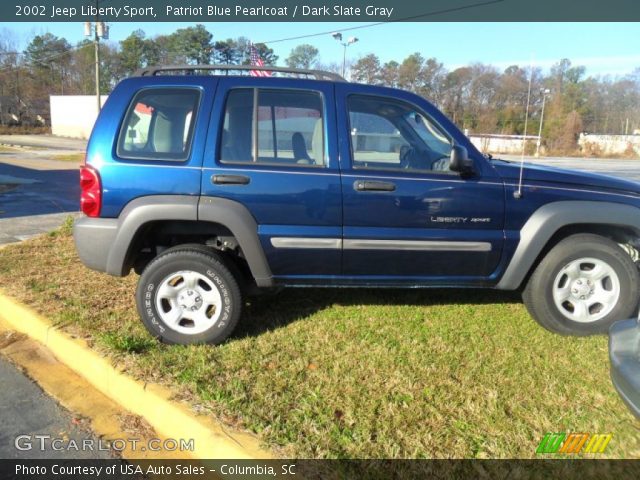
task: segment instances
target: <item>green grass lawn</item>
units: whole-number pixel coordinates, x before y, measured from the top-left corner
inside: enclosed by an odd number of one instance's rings
[[[68,331],[82,337],[138,378],[168,385],[180,399],[234,427],[255,432],[282,456],[347,458],[355,457],[530,458],[545,432],[613,433],[607,457],[636,457],[640,456],[639,424],[628,412],[610,384],[606,337],[574,338],[557,336],[540,328],[528,315],[515,294],[475,290],[288,290],[278,295],[250,300],[237,333],[222,346],[165,346],[151,340],[138,319],[133,297],[137,275],[117,279],[91,271],[79,264],[68,227],[58,232],[0,250],[0,284],[7,292],[39,310]]]

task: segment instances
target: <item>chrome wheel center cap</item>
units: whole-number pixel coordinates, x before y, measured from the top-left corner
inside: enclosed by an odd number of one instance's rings
[[[177,299],[179,304],[182,309],[191,311],[195,311],[201,308],[203,303],[201,295],[196,291],[192,289],[185,289],[179,293]]]
[[[571,287],[571,292],[573,297],[577,299],[584,299],[590,296],[593,292],[593,283],[589,280],[580,278],[572,282]]]

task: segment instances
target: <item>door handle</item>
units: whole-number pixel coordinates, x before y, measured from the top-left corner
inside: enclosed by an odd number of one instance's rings
[[[371,191],[390,192],[396,190],[396,185],[391,182],[379,181],[359,180],[354,181],[354,189],[357,191]]]
[[[250,183],[250,179],[248,176],[240,175],[234,175],[218,174],[211,177],[211,183],[219,185],[246,185]]]

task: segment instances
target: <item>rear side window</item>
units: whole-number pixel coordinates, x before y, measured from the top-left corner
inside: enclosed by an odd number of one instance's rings
[[[236,89],[230,91],[227,97],[220,151],[220,160],[224,163],[252,163],[294,166],[324,166],[324,133],[322,96],[317,92],[273,89]]]
[[[199,90],[184,88],[163,88],[141,90],[131,102],[119,134],[117,153],[119,157],[127,159],[139,159],[180,161],[188,158],[193,135],[194,124],[200,95]]]

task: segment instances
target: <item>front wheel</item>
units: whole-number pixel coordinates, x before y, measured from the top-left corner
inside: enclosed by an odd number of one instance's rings
[[[544,257],[533,273],[523,292],[523,300],[532,317],[545,328],[556,333],[567,335],[586,335],[607,332],[610,325],[617,320],[628,318],[635,315],[638,303],[638,290],[640,283],[638,269],[630,257],[618,244],[606,238],[591,234],[577,234],[562,240]]]
[[[218,344],[225,340],[233,331],[239,320],[242,304],[241,292],[236,279],[220,256],[203,248],[186,246],[171,248],[150,262],[139,279],[136,297],[138,311],[147,330],[154,336],[166,343],[175,344],[209,343]]]

